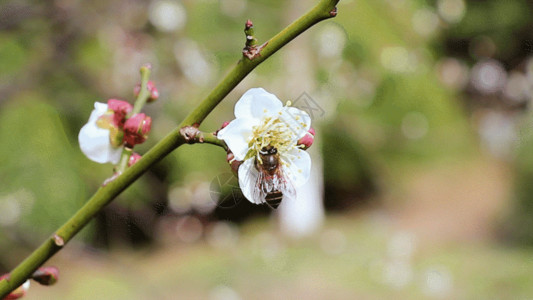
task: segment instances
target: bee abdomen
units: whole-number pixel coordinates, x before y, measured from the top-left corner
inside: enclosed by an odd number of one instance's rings
[[[283,198],[283,194],[279,191],[274,191],[276,192],[271,192],[266,195],[265,198],[266,203],[270,206],[275,209],[279,206]]]

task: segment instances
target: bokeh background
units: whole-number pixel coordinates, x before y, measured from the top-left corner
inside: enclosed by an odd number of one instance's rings
[[[318,24],[253,71],[206,120],[201,129],[212,132],[233,117],[233,105],[248,88],[261,86],[285,101],[314,104],[313,126],[318,130],[312,152],[315,172],[297,205],[283,203],[278,211],[250,204],[237,194],[223,201],[234,182],[221,149],[207,145],[183,146],[159,163],[103,211],[96,219],[48,264],[60,267],[61,279],[53,288],[33,285],[26,299],[380,299],[395,296],[404,299],[525,299],[533,297],[533,118],[530,112],[533,83],[533,0],[340,0],[338,17]],[[139,66],[149,61],[161,98],[144,109],[154,120],[150,139],[138,149],[141,154],[172,130],[238,60],[244,43],[243,25],[248,18],[253,20],[258,41],[263,42],[310,8],[317,1],[217,0],[0,1],[0,273],[8,272],[76,211],[112,172],[112,165],[96,165],[81,154],[76,139],[95,102],[115,98],[133,101],[132,89],[139,79]],[[219,192],[219,180],[227,184]]]

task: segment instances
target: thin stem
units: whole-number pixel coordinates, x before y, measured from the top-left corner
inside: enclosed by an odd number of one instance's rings
[[[318,22],[336,15],[335,6],[339,0],[321,0],[315,7],[283,30],[266,43],[258,55],[252,59],[241,59],[237,65],[229,73],[198,106],[194,111],[189,114],[181,124],[153,147],[135,164],[124,171],[124,173],[104,186],[100,187],[81,209],[33,252],[11,272],[9,278],[0,281],[0,300],[8,294],[23,283],[36,270],[64,246],[68,242],[105,206],[137,179],[153,165],[158,162],[172,151],[182,145],[186,141],[180,132],[181,128],[195,124],[199,125],[207,116],[240,81],[258,65],[297,36]],[[147,91],[146,86],[142,86],[140,93]]]
[[[132,149],[128,147],[124,147],[121,156],[119,163],[116,168],[116,173],[119,174],[123,173],[126,169],[128,166],[129,159],[133,152],[133,149]]]
[[[140,112],[146,103],[150,96],[150,92],[147,87],[151,71],[151,69],[150,65],[145,65],[140,68],[141,78],[141,87],[132,111],[128,117]]]
[[[228,148],[225,142],[219,139],[218,138],[214,133],[201,133],[201,136],[199,142],[201,143],[205,143],[214,145],[218,146],[222,148],[226,151],[228,151]]]
[[[146,103],[150,96],[150,92],[147,87],[151,71],[150,65],[144,65],[140,68],[141,80],[141,86],[132,110],[127,117],[129,118],[135,114],[140,112]],[[125,146],[122,152],[120,161],[116,168],[116,174],[120,174],[124,172],[128,165],[129,159],[133,151]]]

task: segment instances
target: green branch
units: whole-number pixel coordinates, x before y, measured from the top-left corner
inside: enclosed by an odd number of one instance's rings
[[[228,147],[225,142],[217,138],[217,136],[213,133],[202,133],[202,134],[199,140],[200,143],[205,143],[214,145],[218,146],[222,148],[226,151],[228,151]]]
[[[180,135],[184,138],[186,143],[190,144],[201,143],[205,143],[215,145],[221,147],[226,151],[228,151],[228,147],[225,142],[217,138],[216,133],[208,133],[202,132],[195,126],[185,126],[180,129]]]
[[[135,164],[113,180],[98,189],[82,208],[49,238],[45,241],[10,273],[9,279],[0,280],[0,300],[23,283],[36,270],[73,238],[97,213],[136,180],[152,166],[186,141],[181,133],[181,129],[187,126],[198,126],[207,116],[239,82],[243,79],[257,66],[301,33],[320,21],[337,15],[335,6],[339,0],[321,0],[316,6],[261,46],[257,54],[253,58],[243,57],[238,63],[199,105],[185,119],[179,126],[160,141],[151,149]],[[216,143],[214,137],[205,136],[203,141]],[[141,87],[141,94],[145,91],[146,87]]]

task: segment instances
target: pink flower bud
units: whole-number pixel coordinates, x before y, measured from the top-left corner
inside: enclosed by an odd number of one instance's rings
[[[24,296],[29,289],[30,285],[30,281],[26,279],[25,283],[20,286],[2,299],[3,300],[13,300],[18,299]],[[5,274],[1,276],[0,277],[0,281],[9,277],[9,274]]]
[[[306,135],[301,138],[298,140],[297,145],[301,147],[304,150],[308,149],[312,145],[314,141],[315,131],[313,128],[310,128],[306,134]]]
[[[229,121],[225,121],[222,125],[220,129],[217,130],[214,134],[215,136],[219,134],[217,133],[224,128],[229,125],[230,122]]]
[[[231,169],[234,174],[238,174],[238,169],[243,162],[241,161],[236,160],[233,153],[232,152],[228,152],[227,157],[227,161],[230,165]]]
[[[130,157],[128,163],[128,167],[130,167],[136,163],[140,158],[141,160],[141,155],[135,152],[133,152]]]
[[[124,125],[124,139],[125,143],[131,147],[135,146],[135,145],[143,143],[146,139],[149,132],[151,128],[151,118],[143,113],[139,113],[132,116],[131,118],[127,119]]]
[[[228,163],[231,163],[235,158],[233,153],[229,151],[228,151],[226,159]]]
[[[55,284],[59,278],[59,270],[55,267],[51,266],[49,267],[44,267],[40,268],[32,274],[32,279],[33,279],[42,285],[50,286],[51,285]]]
[[[245,24],[245,28],[248,29],[254,26],[253,25],[253,24],[251,20],[249,18]]]
[[[131,104],[125,101],[121,100],[113,99],[109,99],[107,103],[108,105],[108,109],[112,111],[113,113],[113,122],[116,126],[120,128],[123,127],[125,120],[126,116],[131,112],[133,108]]]
[[[147,84],[147,88],[150,93],[150,97],[147,100],[147,102],[152,102],[158,99],[159,97],[159,93],[155,85],[152,81],[148,81]],[[139,94],[141,90],[141,85],[139,82],[134,88],[134,94],[136,98]]]

